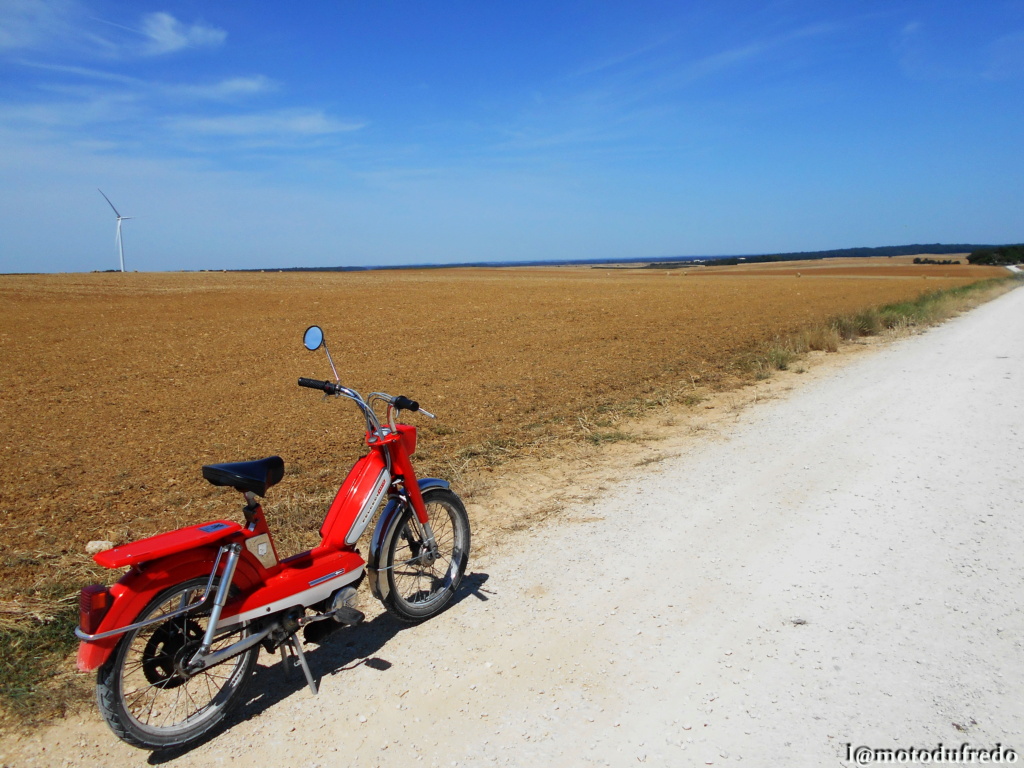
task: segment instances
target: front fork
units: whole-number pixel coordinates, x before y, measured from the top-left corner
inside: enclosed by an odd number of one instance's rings
[[[423,551],[421,551],[417,559],[425,565],[430,566],[438,559],[439,555],[438,546],[429,522],[424,522],[420,524],[423,532],[423,539],[422,543]]]
[[[396,468],[396,473],[402,477],[406,497],[423,531],[423,544],[427,551],[426,557],[430,559],[426,564],[431,564],[438,558],[438,546],[429,519],[423,499],[420,484],[417,479],[409,457],[404,451],[394,449],[391,453],[391,459]]]

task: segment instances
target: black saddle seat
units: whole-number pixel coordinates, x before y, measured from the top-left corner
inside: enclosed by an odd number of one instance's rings
[[[280,481],[284,475],[284,462],[278,455],[254,461],[208,465],[202,467],[203,477],[214,485],[232,487],[242,492],[250,491],[260,496],[265,496],[268,489]]]

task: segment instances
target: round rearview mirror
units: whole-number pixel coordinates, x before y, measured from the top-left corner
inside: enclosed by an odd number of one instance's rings
[[[318,349],[322,346],[324,339],[323,331],[319,326],[313,325],[306,329],[303,339],[304,346],[310,351],[314,351]]]

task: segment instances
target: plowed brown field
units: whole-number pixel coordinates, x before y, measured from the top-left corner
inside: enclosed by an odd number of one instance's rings
[[[793,269],[802,279],[763,267],[710,270],[693,280],[694,271],[600,270],[581,268],[420,270],[355,273],[232,273],[0,276],[0,463],[0,549],[5,597],[52,578],[63,557],[79,558],[90,539],[128,540],[201,520],[238,516],[236,494],[206,485],[199,473],[200,464],[282,455],[288,474],[269,499],[294,500],[336,489],[360,447],[360,420],[353,406],[296,387],[297,376],[329,378],[325,357],[302,349],[301,334],[313,322],[323,326],[343,382],[361,391],[382,390],[414,397],[439,416],[437,423],[421,418],[420,471],[450,475],[468,460],[493,461],[507,448],[577,431],[578,420],[641,395],[721,384],[735,374],[736,359],[774,337],[835,315],[1005,274],[997,268],[915,267],[908,278],[900,260],[881,260],[877,267],[860,260],[856,279],[807,263]]]

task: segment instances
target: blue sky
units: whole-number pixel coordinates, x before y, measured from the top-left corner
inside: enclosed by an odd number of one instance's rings
[[[930,1],[631,2],[324,1],[314,3],[116,2],[105,0],[1,0],[0,5],[0,272],[116,269],[115,216],[96,189],[103,189],[123,215],[127,269],[155,270],[733,254],[930,242],[1017,242],[1024,239],[1024,0]]]

